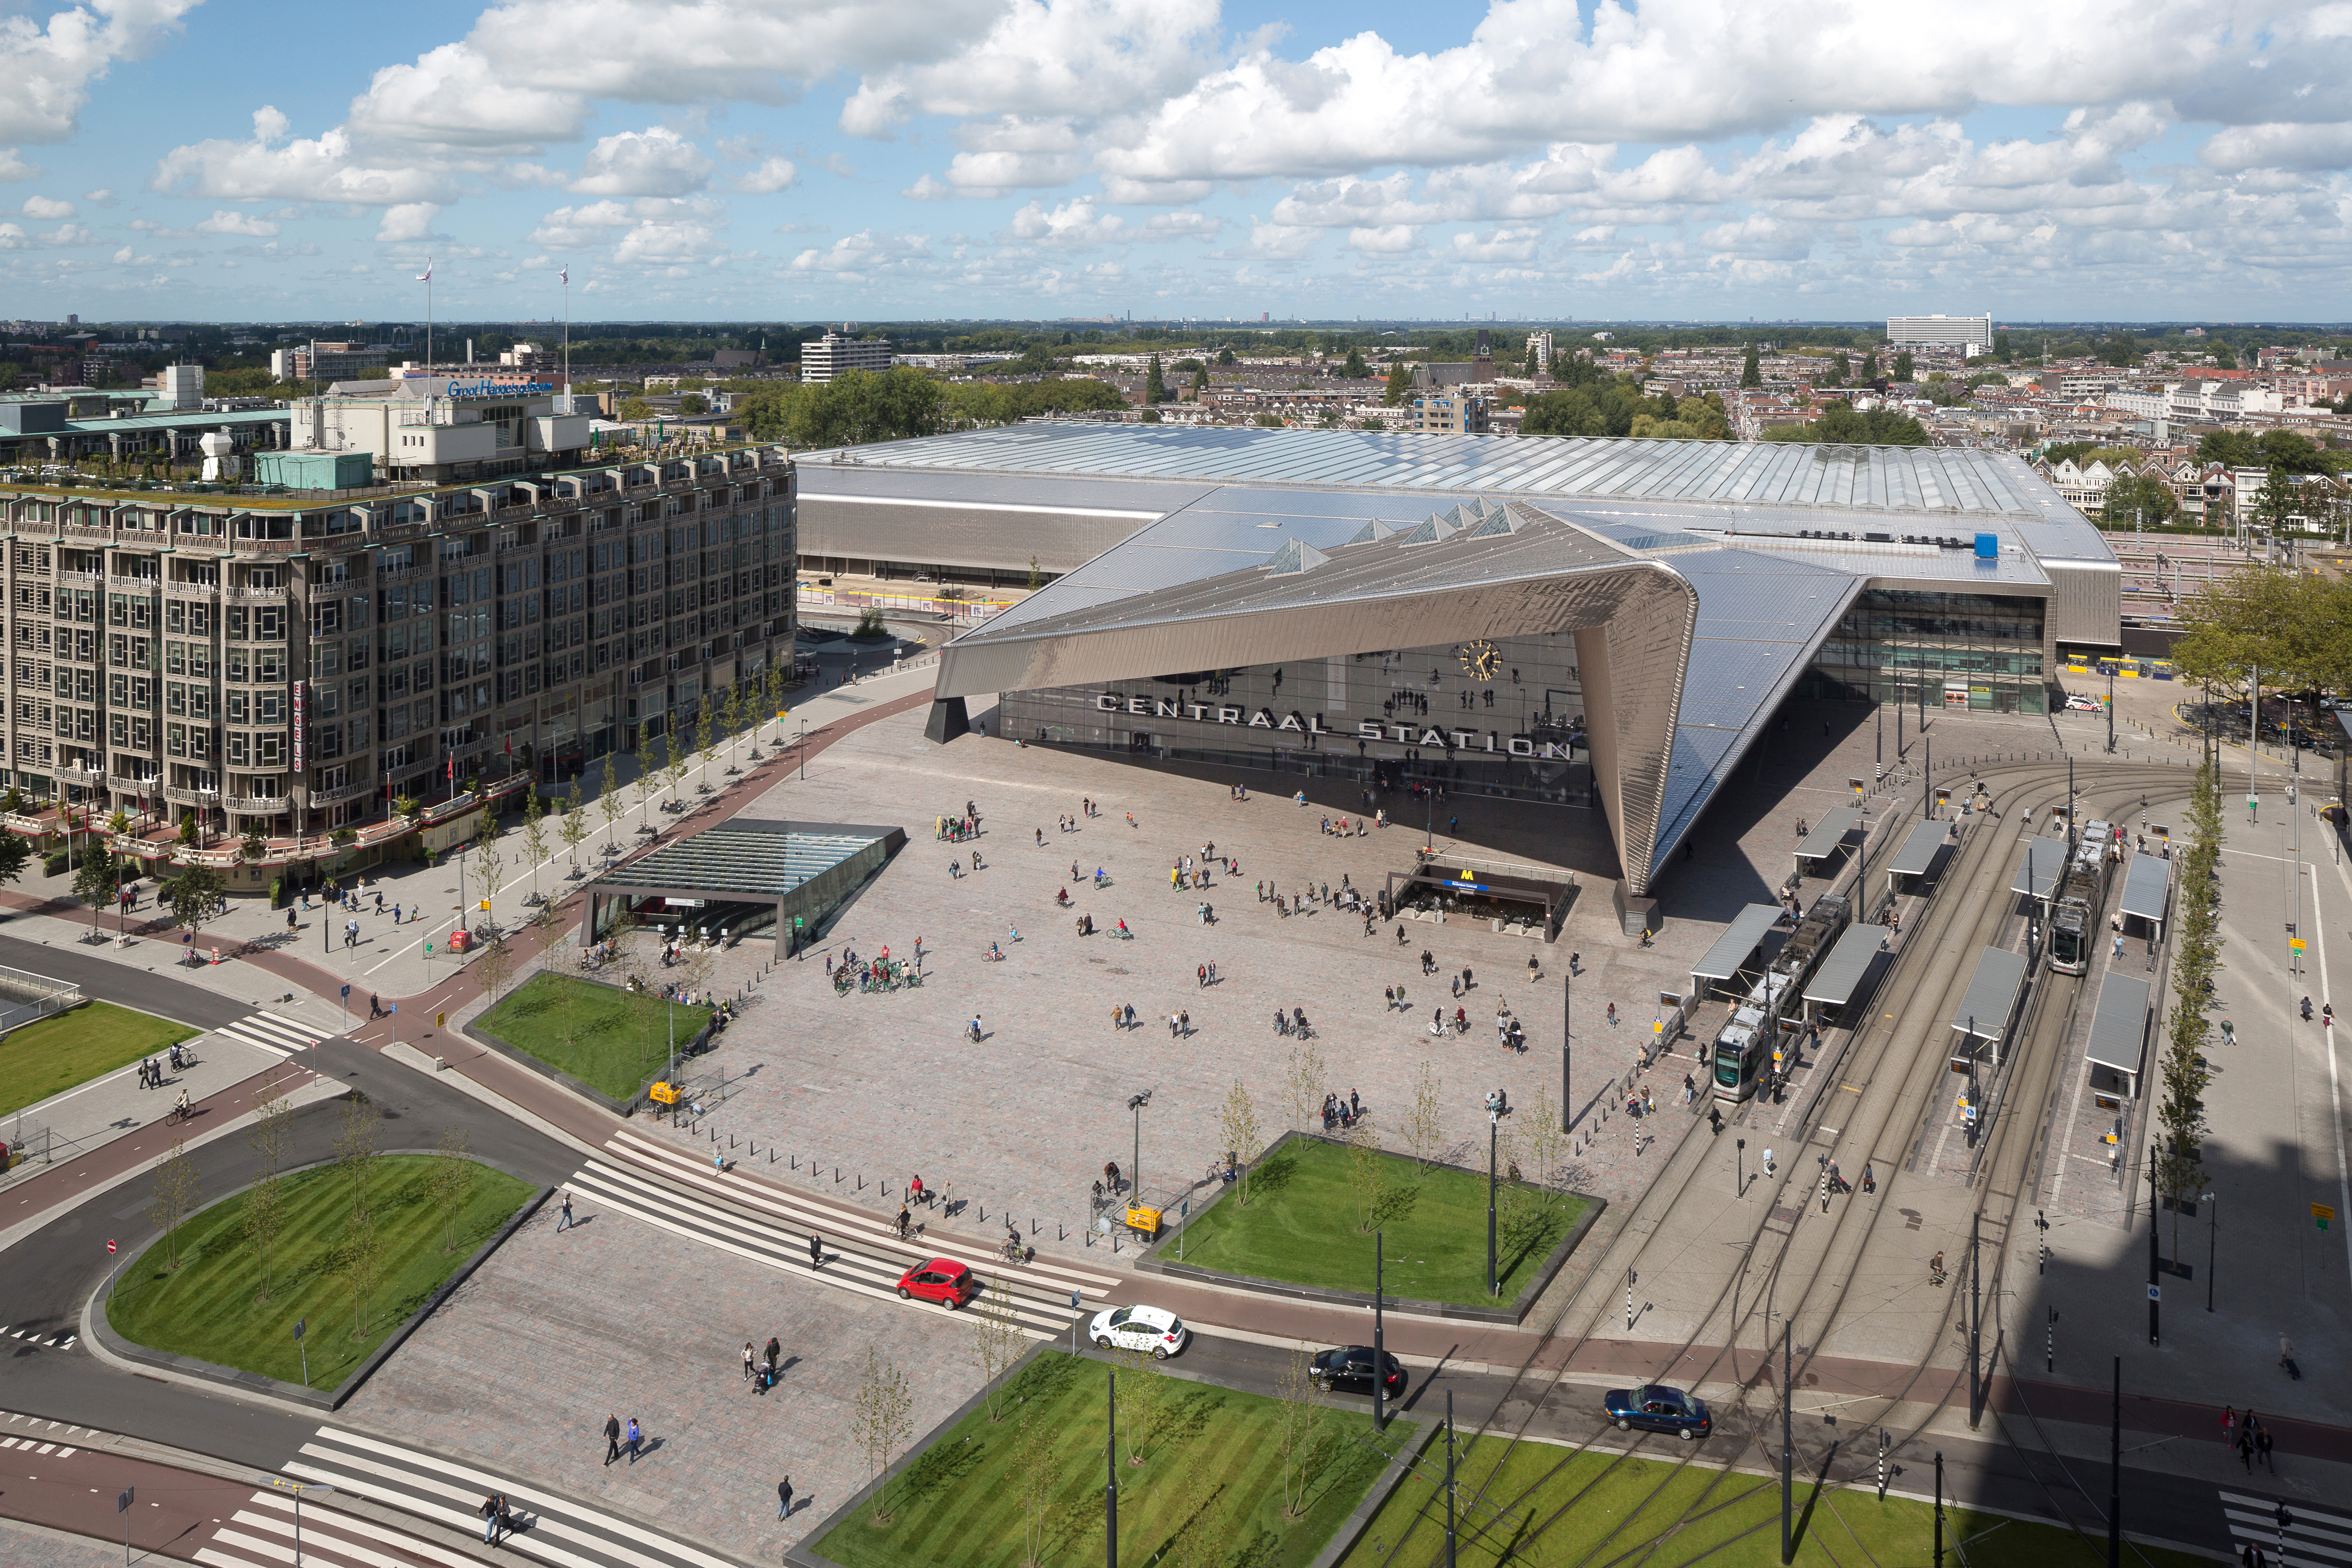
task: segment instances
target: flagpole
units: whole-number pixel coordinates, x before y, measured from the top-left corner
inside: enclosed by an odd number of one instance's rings
[[[562,343],[562,363],[564,393],[566,400],[564,406],[567,412],[576,412],[570,383],[568,348],[568,264],[560,274],[562,283],[563,331]]]

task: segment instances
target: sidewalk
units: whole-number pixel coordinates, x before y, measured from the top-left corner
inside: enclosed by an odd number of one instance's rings
[[[17,1186],[45,1167],[68,1162],[148,1125],[161,1122],[183,1091],[197,1105],[262,1072],[283,1058],[278,1054],[224,1034],[207,1034],[187,1043],[198,1053],[195,1065],[175,1073],[170,1069],[167,1051],[154,1058],[163,1073],[162,1088],[143,1089],[137,1080],[141,1064],[133,1063],[10,1114],[0,1127],[13,1152],[32,1139],[28,1159],[0,1176],[0,1192]]]

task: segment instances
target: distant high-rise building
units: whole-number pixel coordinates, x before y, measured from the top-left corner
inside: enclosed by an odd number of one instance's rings
[[[1536,373],[1547,374],[1550,371],[1552,352],[1552,333],[1548,331],[1529,333],[1528,347],[1534,357]]]
[[[1894,317],[1888,320],[1887,333],[1890,343],[1895,346],[1935,346],[1980,350],[1993,342],[1990,316],[1951,316],[1940,313],[1927,316]]]
[[[849,369],[875,373],[889,370],[893,363],[892,342],[884,339],[851,339],[829,331],[818,340],[803,344],[801,352],[802,380],[808,384],[827,382]]]

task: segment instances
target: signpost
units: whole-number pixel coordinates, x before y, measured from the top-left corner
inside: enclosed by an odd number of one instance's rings
[[[305,1342],[306,1319],[299,1319],[292,1331],[300,1353],[303,1376],[305,1386],[309,1387],[307,1370],[307,1345]]]
[[[2336,1213],[2334,1206],[2316,1203],[2313,1203],[2310,1206],[2311,1212],[2319,1231],[2324,1233],[2327,1231]]]
[[[128,1568],[131,1553],[131,1523],[129,1513],[134,1500],[135,1488],[126,1488],[119,1494],[117,1504],[118,1513],[123,1516],[125,1531],[125,1563]]]

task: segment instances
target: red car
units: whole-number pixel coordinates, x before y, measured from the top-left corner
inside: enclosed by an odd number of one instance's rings
[[[900,1299],[920,1298],[942,1302],[951,1310],[968,1303],[981,1294],[982,1285],[964,1264],[943,1258],[935,1258],[914,1265],[903,1273],[896,1288]]]

